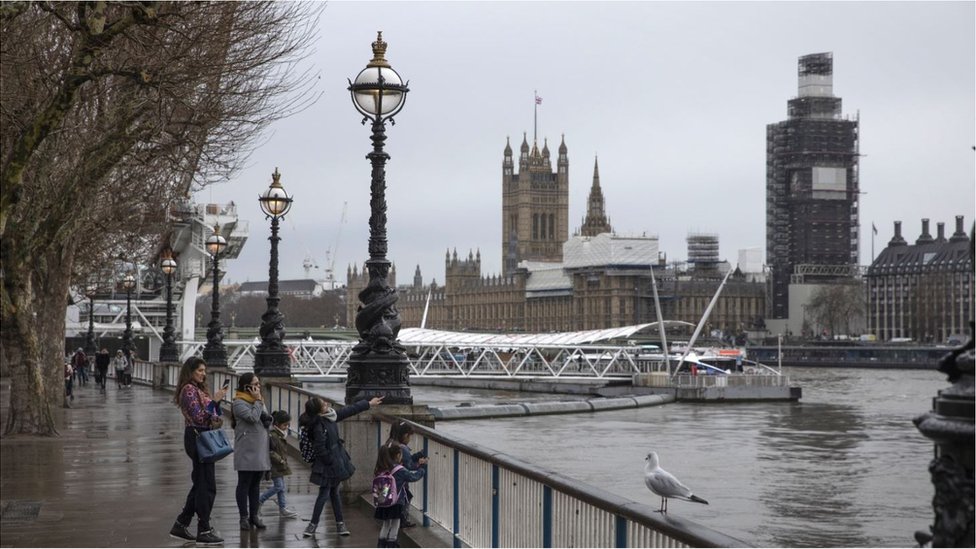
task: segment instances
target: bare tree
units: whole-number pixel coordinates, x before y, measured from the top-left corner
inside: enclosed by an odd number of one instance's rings
[[[827,329],[832,336],[841,333],[850,333],[851,324],[865,314],[865,298],[863,285],[858,281],[847,283],[839,283],[821,286],[813,292],[806,309],[812,320],[822,329]]]
[[[0,365],[11,377],[11,400],[5,433],[57,434],[50,403],[61,402],[61,357],[64,334],[64,306],[71,284],[83,285],[87,275],[119,257],[134,261],[151,259],[167,229],[169,206],[206,184],[230,178],[268,123],[303,109],[315,100],[314,75],[294,70],[309,50],[321,5],[269,2],[218,3],[97,1],[74,3],[61,2],[9,3],[0,8],[2,79],[0,83],[0,185],[0,265],[4,277],[0,289]]]

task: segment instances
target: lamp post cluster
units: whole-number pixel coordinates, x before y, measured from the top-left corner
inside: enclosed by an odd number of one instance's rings
[[[175,342],[175,330],[173,324],[172,289],[172,278],[177,269],[178,265],[173,257],[171,251],[167,251],[164,255],[160,265],[161,269],[166,276],[166,323],[163,334],[163,342],[161,346],[159,360],[165,363],[175,363],[179,362],[179,351]]]
[[[254,367],[255,373],[264,378],[290,376],[290,360],[288,352],[283,343],[285,333],[283,325],[284,316],[277,307],[280,301],[278,294],[278,261],[279,223],[289,211],[293,200],[285,191],[280,182],[281,176],[277,168],[272,175],[272,183],[265,193],[259,198],[260,205],[267,218],[271,220],[270,253],[267,311],[263,314],[260,330],[261,342],[256,349]]]
[[[219,295],[219,257],[227,245],[226,239],[220,235],[220,225],[215,225],[213,233],[206,241],[205,246],[212,259],[213,283],[211,317],[207,331],[207,342],[203,350],[203,357],[209,367],[225,368],[227,364],[226,348],[223,343],[223,332],[220,320]]]
[[[371,122],[373,150],[366,156],[372,164],[369,230],[369,258],[365,264],[370,279],[359,295],[361,303],[354,321],[360,338],[349,359],[345,399],[347,403],[379,396],[384,396],[384,404],[413,404],[409,383],[409,362],[404,349],[396,339],[400,328],[400,317],[395,305],[398,299],[397,291],[389,285],[387,279],[391,264],[387,257],[385,181],[385,165],[390,156],[384,151],[386,121],[394,124],[393,117],[402,110],[408,90],[407,86],[385,58],[387,46],[380,31],[372,44],[373,58],[348,86],[354,106],[363,117],[362,123]]]

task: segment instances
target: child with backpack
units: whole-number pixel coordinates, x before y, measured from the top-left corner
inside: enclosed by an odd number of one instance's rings
[[[271,469],[268,474],[272,482],[272,487],[259,496],[259,507],[270,498],[277,495],[277,502],[280,516],[288,518],[297,517],[297,512],[286,506],[286,497],[285,476],[290,475],[291,471],[288,462],[286,452],[287,445],[286,438],[291,419],[287,411],[279,410],[272,413],[273,428],[270,433],[269,442]]]
[[[401,464],[404,468],[412,471],[427,463],[427,457],[423,451],[413,453],[409,446],[414,430],[410,424],[402,420],[398,420],[391,425],[389,438],[385,444],[386,445],[400,446],[402,459]],[[406,504],[402,506],[402,510],[400,528],[409,528],[417,525],[409,519],[409,512],[410,502],[413,498],[413,494],[408,487],[405,487],[406,495]]]
[[[377,547],[401,547],[397,542],[401,515],[404,507],[407,503],[407,484],[422,479],[426,471],[426,464],[420,465],[418,469],[412,471],[401,466],[402,454],[400,445],[386,445],[379,447],[372,486],[372,491],[375,508],[374,517],[382,521]]]

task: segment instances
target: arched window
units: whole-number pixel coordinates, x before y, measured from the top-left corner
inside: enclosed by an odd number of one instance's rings
[[[549,240],[555,240],[555,231],[554,233],[555,221],[554,214],[549,214]]]
[[[539,214],[540,222],[540,229],[539,234],[537,238],[542,239],[546,239],[546,214]]]
[[[538,214],[532,214],[532,239],[537,239],[539,231],[539,218]]]

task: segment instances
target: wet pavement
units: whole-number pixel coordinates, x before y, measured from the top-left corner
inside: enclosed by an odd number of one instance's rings
[[[0,437],[0,547],[195,547],[167,536],[189,490],[191,465],[183,450],[183,420],[170,392],[137,385],[120,390],[110,385],[104,394],[92,383],[76,389],[72,409],[57,408],[61,437]],[[299,518],[280,518],[273,499],[263,506],[262,517],[268,528],[261,531],[241,531],[234,492],[237,480],[231,456],[216,465],[218,490],[211,521],[224,540],[225,547],[375,547],[378,529],[370,507],[361,501],[344,505],[344,519],[352,536],[338,537],[330,505],[326,507],[316,538],[303,538],[318,488],[308,482],[309,467],[294,455],[288,460],[294,474],[286,478],[288,505],[298,511]],[[0,381],[0,421],[5,421],[9,404],[9,379]],[[189,529],[196,532],[195,518]],[[271,485],[265,480],[262,491]]]

